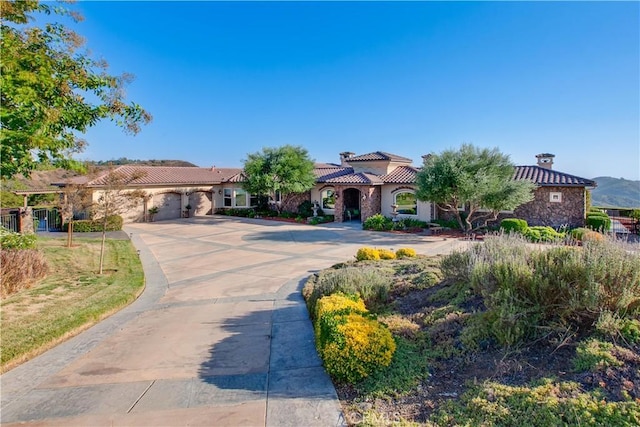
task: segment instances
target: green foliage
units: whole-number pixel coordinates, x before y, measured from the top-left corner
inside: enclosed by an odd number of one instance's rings
[[[366,247],[362,247],[357,251],[356,256],[356,261],[373,260],[379,260],[380,256],[378,250],[375,248]]]
[[[320,298],[317,302],[314,328],[316,339],[316,344],[326,370],[333,378],[340,382],[355,383],[390,364],[396,348],[396,344],[389,330],[376,320],[368,316],[360,297],[338,293]]]
[[[310,201],[303,201],[298,207],[297,213],[304,218],[313,216],[313,203]],[[322,216],[324,215],[324,211],[320,208],[318,206],[317,214],[318,216]]]
[[[36,249],[37,239],[35,234],[22,234],[13,232],[3,227],[0,227],[0,246],[3,250],[12,249]]]
[[[541,427],[565,425],[577,426],[581,425],[604,426],[631,426],[640,424],[640,406],[634,401],[616,402],[607,402],[596,393],[583,392],[577,382],[556,382],[546,379],[542,384],[529,386],[512,386],[489,382],[474,386],[457,401],[447,401],[441,409],[430,420],[437,426],[522,426]]]
[[[393,226],[393,223],[391,219],[386,217],[381,214],[376,214],[367,218],[363,223],[363,229],[368,230],[380,231],[387,230],[391,230]]]
[[[458,230],[460,229],[460,224],[455,220],[436,219],[431,221],[431,222],[439,225],[439,226],[451,229]]]
[[[612,352],[615,346],[611,343],[594,339],[590,339],[585,341],[580,342],[576,350],[576,356],[574,359],[574,368],[579,372],[596,370],[612,366],[622,366],[623,364]]]
[[[309,312],[313,316],[315,312],[315,307],[317,300],[324,296],[330,295],[338,292],[358,295],[364,300],[368,307],[374,307],[387,300],[391,281],[388,272],[377,269],[365,269],[354,267],[343,268],[326,270],[313,276],[308,279],[303,290],[303,294],[307,302]]]
[[[245,181],[242,187],[252,194],[273,196],[277,191],[284,195],[295,193],[302,193],[311,189],[315,183],[314,168],[314,162],[309,158],[308,151],[302,147],[298,146],[285,145],[277,148],[263,148],[262,152],[248,154],[244,164]]]
[[[592,229],[597,231],[604,232],[608,231],[611,227],[611,220],[609,216],[605,213],[599,212],[588,212],[586,218],[586,224],[588,228]]]
[[[481,149],[465,143],[459,150],[447,150],[439,154],[433,154],[425,158],[424,164],[416,178],[418,189],[416,193],[419,200],[434,202],[444,210],[453,213],[466,232],[472,230],[475,224],[486,225],[486,221],[496,219],[500,210],[511,210],[533,199],[534,184],[525,180],[513,180],[514,166],[507,156],[494,149]],[[463,220],[458,209],[462,205],[466,206],[467,217]]]
[[[0,88],[2,95],[2,111],[0,115],[1,177],[8,178],[20,173],[26,176],[41,162],[48,162],[60,167],[82,169],[82,165],[71,157],[73,153],[81,151],[86,143],[77,136],[103,119],[109,119],[133,134],[139,132],[141,124],[150,122],[151,116],[136,103],[126,105],[123,87],[133,79],[130,75],[114,76],[107,74],[107,64],[102,60],[94,59],[82,50],[83,44],[82,38],[59,23],[44,21],[44,15],[58,14],[70,16],[77,21],[77,14],[40,1],[2,1],[1,5]],[[28,25],[37,15],[42,24],[38,26]]]
[[[359,392],[368,397],[387,396],[397,396],[409,391],[416,387],[420,381],[428,376],[428,366],[425,362],[425,356],[419,345],[405,338],[394,336],[396,344],[396,351],[390,365],[385,369],[380,369],[373,372],[359,383],[355,385]]]
[[[399,258],[412,258],[417,256],[416,251],[412,248],[401,248],[396,251],[396,257]]]
[[[119,215],[112,215],[107,217],[106,226],[105,225],[104,219],[86,220],[78,220],[73,222],[73,232],[91,232],[114,231],[118,231],[122,229],[123,223],[123,218]],[[69,225],[67,222],[63,227],[66,232]]]
[[[500,228],[506,233],[514,232],[518,233],[523,234],[525,233],[528,227],[526,220],[514,218],[506,218],[501,221]]]
[[[524,245],[521,237],[511,235],[487,239],[483,245],[477,245],[464,253],[455,253],[443,258],[442,269],[445,277],[457,280],[468,280],[476,293],[483,297],[492,334],[502,345],[514,345],[526,339],[536,337],[541,328],[554,324],[567,324],[586,331],[593,329],[598,313],[607,310],[624,318],[630,318],[637,314],[640,303],[640,253],[629,251],[615,242],[584,242],[582,248],[557,246],[543,251],[532,249]]]
[[[533,242],[552,242],[562,240],[565,236],[565,234],[560,232],[555,231],[552,227],[546,226],[531,226],[533,227],[528,227],[523,235]]]
[[[10,191],[3,190],[0,191],[0,207],[5,208],[15,208],[23,206],[23,197],[16,194]],[[4,184],[3,187],[4,189]]]

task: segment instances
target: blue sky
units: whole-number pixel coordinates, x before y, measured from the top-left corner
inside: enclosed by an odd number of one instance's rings
[[[556,155],[555,169],[584,177],[609,176],[640,180],[640,4],[636,2],[540,2],[401,2],[81,2],[72,6],[86,17],[75,29],[86,38],[93,55],[106,58],[113,73],[130,72],[137,78],[127,89],[128,98],[139,103],[155,117],[153,122],[132,138],[107,121],[85,134],[89,147],[79,158],[101,160],[123,157],[139,159],[183,159],[201,166],[240,167],[247,153],[285,144],[302,145],[317,162],[338,162],[339,151],[363,153],[381,150],[412,158],[418,166],[423,154],[459,147],[463,143],[499,148],[517,164],[535,164],[535,155],[546,151]]]

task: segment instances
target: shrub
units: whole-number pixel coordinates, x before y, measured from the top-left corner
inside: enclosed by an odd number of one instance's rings
[[[507,218],[502,220],[500,224],[500,228],[507,234],[513,232],[523,234],[527,231],[528,225],[526,220],[514,218]]]
[[[378,254],[380,259],[383,260],[391,260],[396,258],[396,255],[394,251],[385,249],[378,249]]]
[[[622,366],[623,363],[611,352],[614,348],[613,344],[594,339],[590,339],[585,341],[580,342],[576,350],[576,356],[573,361],[575,370],[579,372],[596,370],[612,366]]]
[[[396,251],[396,257],[399,258],[412,258],[417,256],[416,251],[412,248],[401,248]]]
[[[358,250],[356,256],[356,261],[371,260],[379,260],[380,256],[378,250],[374,248],[367,247],[363,247]]]
[[[381,214],[376,214],[369,217],[363,222],[363,229],[368,230],[380,231],[387,230],[391,230],[393,227],[393,221],[389,218],[386,217]]]
[[[5,250],[8,249],[36,249],[36,238],[35,234],[22,234],[13,232],[3,227],[0,227],[0,247]]]
[[[356,296],[351,296],[339,293],[321,298],[317,303],[315,326],[316,344],[320,355],[327,371],[336,381],[354,383],[383,368],[390,364],[396,348],[392,335],[386,327],[371,317],[366,316],[367,312],[361,299]]]
[[[314,216],[313,215],[313,203],[310,201],[305,201],[298,205],[297,212],[300,216],[305,218]],[[322,209],[318,207],[317,214],[318,216],[322,216],[324,213]]]
[[[74,232],[103,232],[103,219],[102,219],[86,220],[80,220],[74,221],[73,228]],[[105,231],[118,231],[122,229],[123,224],[123,220],[121,216],[117,215],[110,215],[107,219]],[[67,222],[63,227],[66,232],[69,225]]]
[[[611,220],[607,214],[605,213],[589,212],[586,217],[586,223],[587,227],[597,231],[605,232],[609,230],[611,226]]]
[[[37,281],[45,277],[48,271],[48,267],[44,256],[40,251],[33,249],[3,249],[0,253],[0,264],[2,267],[0,270],[0,297],[4,298],[21,290],[30,288]]]
[[[531,227],[528,227],[523,234],[532,242],[551,242],[560,240],[565,237],[565,233],[560,233],[556,231],[551,227],[547,226],[535,226]]]
[[[585,241],[604,241],[604,235],[595,231],[585,228],[577,228],[570,231],[570,235],[572,239],[582,242]]]
[[[583,330],[593,329],[599,313],[606,310],[618,314],[622,319],[636,317],[640,306],[640,253],[629,251],[622,245],[609,241],[584,243],[582,248],[560,246],[541,251],[527,247],[518,236],[511,235],[492,238],[462,254],[451,254],[443,259],[442,270],[445,277],[469,280],[474,291],[483,297],[487,312],[488,322],[496,339],[504,345],[511,345],[536,335],[543,328],[553,324],[568,324]]]
[[[375,269],[362,269],[354,267],[347,267],[345,268],[326,270],[316,275],[310,277],[304,287],[303,294],[307,302],[309,313],[314,317],[317,302],[320,298],[339,292],[359,295],[370,308],[387,301],[391,280],[388,273]]]

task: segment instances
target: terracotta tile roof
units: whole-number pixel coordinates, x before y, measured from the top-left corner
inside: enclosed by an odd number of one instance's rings
[[[214,168],[182,167],[144,166],[137,166],[125,165],[117,168],[114,172],[120,174],[129,179],[133,179],[127,184],[135,186],[156,185],[211,185],[226,182],[239,182],[238,177],[242,174],[242,169],[238,168]],[[109,173],[106,173],[88,182],[88,186],[102,186],[106,184],[106,178]]]
[[[516,166],[513,178],[516,180],[529,180],[539,186],[562,186],[585,187],[595,187],[598,185],[595,181],[556,171],[536,166]]]
[[[410,166],[399,166],[390,173],[386,175],[381,176],[382,181],[386,183],[411,184],[415,184],[416,180],[416,176],[418,169],[414,167]]]
[[[345,160],[348,162],[373,161],[377,161],[381,160],[412,163],[411,159],[393,154],[379,151],[375,152],[361,155],[350,157]]]
[[[349,167],[332,166],[330,167],[320,168],[316,167],[314,170],[314,174],[317,182],[321,183],[334,178],[353,173],[353,169]]]
[[[377,185],[381,185],[384,183],[379,176],[373,174],[367,173],[350,173],[348,174],[342,175],[331,178],[324,181],[325,183],[342,184],[360,184]]]

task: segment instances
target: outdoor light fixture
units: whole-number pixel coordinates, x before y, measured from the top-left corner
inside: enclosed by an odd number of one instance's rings
[[[222,192],[222,189],[219,189],[218,191],[218,195],[219,193],[221,196]]]

